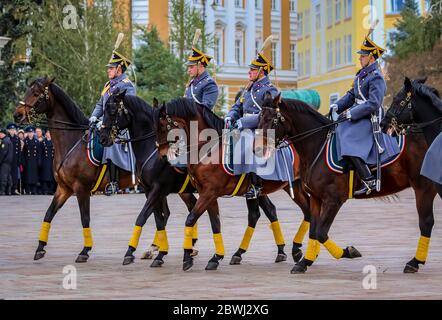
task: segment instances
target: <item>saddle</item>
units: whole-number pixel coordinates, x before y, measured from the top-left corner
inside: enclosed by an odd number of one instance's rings
[[[343,174],[349,172],[349,163],[345,160],[339,160],[339,158],[336,146],[336,135],[337,134],[333,133],[327,143],[325,153],[326,151],[326,163],[329,169],[334,172],[339,174]],[[399,154],[392,158],[388,159],[381,163],[382,168],[386,167],[396,162],[401,156],[405,148],[406,136],[401,134],[401,135],[396,136],[397,143],[400,150]],[[376,165],[368,166],[372,172],[376,170]]]
[[[91,164],[98,167],[101,166],[103,155],[104,146],[99,142],[99,137],[98,130],[94,125],[91,129],[90,127],[87,137],[87,146],[86,150],[88,159]]]

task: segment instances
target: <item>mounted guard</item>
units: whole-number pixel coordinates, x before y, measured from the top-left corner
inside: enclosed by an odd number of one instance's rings
[[[373,190],[380,191],[380,181],[381,163],[397,155],[400,151],[394,138],[380,132],[380,122],[383,116],[383,101],[386,91],[386,84],[378,60],[386,51],[369,38],[377,23],[377,20],[372,26],[361,47],[357,53],[360,55],[359,60],[362,68],[357,73],[351,89],[343,97],[330,107],[332,111],[340,114],[338,119],[345,119],[349,120],[339,124],[336,130],[337,150],[340,160],[344,159],[353,165],[363,183],[363,188],[354,192],[354,196],[369,195]],[[374,177],[368,165],[376,165],[377,177]]]
[[[212,111],[217,101],[219,92],[218,87],[214,79],[209,74],[206,69],[212,57],[195,48],[201,33],[201,29],[197,29],[193,40],[192,51],[187,60],[186,64],[187,68],[187,72],[191,79],[187,85],[184,97],[192,99],[198,104],[203,105],[210,110]]]
[[[229,129],[235,127],[240,130],[247,129],[255,129],[258,127],[259,117],[266,94],[270,94],[275,99],[279,94],[278,88],[274,87],[269,78],[269,73],[275,68],[269,60],[264,54],[264,50],[272,43],[272,36],[268,36],[257,56],[249,65],[249,84],[244,88],[240,97],[231,108],[225,119],[225,127]],[[260,177],[254,172],[249,173],[252,182],[250,190],[245,195],[247,199],[257,198],[262,188],[262,182]]]
[[[112,93],[117,90],[122,91],[126,90],[126,95],[136,95],[136,89],[125,73],[131,62],[131,61],[117,51],[125,35],[121,33],[118,36],[112,55],[107,66],[107,73],[109,80],[105,85],[100,97],[89,120],[91,124],[100,121],[97,127],[101,127],[101,121],[104,113],[103,109]],[[106,187],[105,194],[109,196],[115,193],[119,190],[118,181],[118,168],[134,173],[134,158],[130,143],[126,144],[114,144],[110,147],[104,147],[102,163],[107,164],[109,172],[110,182]],[[120,136],[126,139],[130,138],[128,132]]]

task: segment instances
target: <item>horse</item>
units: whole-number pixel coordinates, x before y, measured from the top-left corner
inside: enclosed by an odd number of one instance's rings
[[[385,133],[390,127],[396,132],[415,130],[422,130],[428,145],[431,145],[442,129],[442,115],[440,110],[442,110],[442,100],[438,91],[424,84],[428,78],[417,79],[413,81],[405,76],[404,85],[394,98],[392,103],[387,111],[381,125]],[[442,185],[436,184],[439,196],[442,198]]]
[[[291,271],[292,274],[305,273],[308,267],[313,264],[317,256],[314,249],[316,240],[322,244],[334,258],[356,258],[362,255],[353,247],[341,248],[328,237],[328,233],[335,217],[341,207],[349,197],[349,173],[339,174],[332,172],[327,166],[325,159],[326,155],[323,151],[330,136],[330,131],[336,124],[303,102],[296,100],[267,97],[264,103],[260,118],[259,127],[262,135],[268,130],[273,130],[277,146],[281,141],[286,140],[294,145],[300,157],[301,164],[301,179],[310,195],[311,221],[307,251],[303,259],[295,265]],[[406,137],[405,149],[397,161],[382,170],[382,190],[378,193],[356,197],[362,199],[388,196],[410,187],[414,189],[421,233],[416,254],[406,265],[404,269],[405,273],[417,273],[420,265],[426,262],[431,234],[434,223],[433,210],[433,203],[436,193],[435,185],[420,175],[421,165],[428,146],[422,134],[409,132]],[[262,140],[264,149],[275,144],[265,135]],[[361,187],[361,182],[357,181],[355,187]]]
[[[192,99],[178,98],[160,106],[157,113],[156,128],[158,149],[160,157],[166,157],[174,144],[178,143],[179,138],[169,140],[168,136],[175,128],[185,133],[187,146],[199,154],[203,150],[208,148],[205,141],[193,146],[190,143],[190,132],[191,124],[197,123],[197,133],[199,138],[201,132],[207,129],[215,130],[219,138],[210,142],[214,145],[208,151],[213,159],[218,159],[217,163],[206,163],[200,159],[195,163],[188,162],[188,172],[199,194],[196,204],[186,219],[185,228],[183,269],[193,266],[193,260],[190,254],[190,232],[192,227],[208,206],[222,196],[243,195],[247,192],[250,186],[250,178],[244,175],[234,176],[228,175],[218,163],[222,163],[222,142],[221,138],[224,125],[224,121],[205,107],[195,103]],[[297,178],[294,183],[294,200],[303,211],[304,219],[293,241],[293,252],[299,252],[302,241],[309,227],[310,215],[309,200],[308,196],[303,190],[300,182]],[[266,195],[284,188],[288,193],[288,182],[264,180],[262,194]],[[221,233],[216,244],[217,254],[225,252]],[[294,172],[297,177],[298,162],[295,154]],[[243,243],[251,237],[247,231],[254,231],[247,228]],[[191,157],[190,151],[186,156]],[[279,226],[279,223],[271,225]],[[208,153],[205,153],[204,158]]]
[[[190,183],[188,175],[182,172],[157,155],[157,147],[154,142],[156,137],[153,123],[154,113],[158,106],[158,102],[155,98],[153,108],[139,97],[126,96],[124,92],[116,91],[109,99],[104,110],[103,125],[100,134],[102,144],[108,146],[114,143],[114,136],[117,131],[127,129],[128,127],[137,161],[137,172],[146,191],[146,203],[144,208],[150,208],[152,204],[172,193],[178,193],[185,202],[190,212],[197,200],[192,193],[198,190]],[[260,216],[259,207],[261,207],[272,224],[278,221],[275,207],[267,196],[262,196],[257,200],[252,200],[247,202],[249,213],[249,224],[247,233],[251,232],[250,228],[254,229]],[[220,227],[218,205],[208,208],[213,234],[220,234]],[[133,237],[139,236],[138,230],[143,227],[151,213],[149,209],[143,210],[137,219]],[[231,264],[240,264],[242,257],[248,247],[248,243],[244,243],[232,257]],[[275,234],[278,251],[275,262],[285,261],[288,257],[284,252],[284,245],[278,241],[279,234]],[[211,259],[207,266],[209,270],[215,269],[219,262],[215,259]],[[297,246],[297,250],[291,252],[295,259],[300,259],[302,253]],[[127,256],[131,255],[135,248],[129,245]],[[251,241],[248,237],[246,242]]]
[[[34,117],[38,114],[45,114],[48,121],[48,126],[51,130],[55,153],[53,166],[55,179],[57,183],[57,188],[51,203],[46,212],[41,229],[38,247],[34,256],[34,260],[42,259],[46,253],[45,247],[48,243],[49,233],[52,221],[58,211],[72,195],[76,195],[80,211],[84,238],[84,247],[76,259],[75,263],[86,263],[93,245],[92,234],[90,226],[90,200],[92,188],[103,191],[106,184],[110,182],[105,176],[100,184],[98,178],[102,168],[94,166],[87,161],[86,148],[87,132],[89,128],[89,121],[76,104],[55,82],[55,78],[51,79],[46,77],[37,79],[30,84],[23,99],[15,109],[14,118],[17,123],[32,123]],[[131,187],[131,173],[122,170],[120,178],[122,188]]]

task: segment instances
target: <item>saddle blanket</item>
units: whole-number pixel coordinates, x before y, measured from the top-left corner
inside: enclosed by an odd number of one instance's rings
[[[101,165],[103,156],[104,149],[103,145],[99,142],[99,136],[96,129],[90,129],[89,132],[87,141],[87,146],[86,150],[88,159],[91,164],[98,167]]]

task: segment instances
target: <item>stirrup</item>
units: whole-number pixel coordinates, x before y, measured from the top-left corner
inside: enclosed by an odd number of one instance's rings
[[[376,179],[375,179],[367,181],[361,180],[364,185],[364,187],[363,188],[359,190],[354,192],[355,197],[356,196],[363,195],[370,195],[373,190],[376,190]]]
[[[105,186],[105,195],[110,196],[116,193],[117,193],[118,189],[118,183],[116,182],[111,182]]]
[[[257,199],[260,194],[262,187],[254,186],[256,185],[251,185],[250,189],[244,194],[247,200],[252,199]]]

